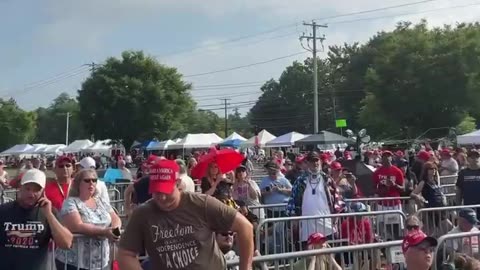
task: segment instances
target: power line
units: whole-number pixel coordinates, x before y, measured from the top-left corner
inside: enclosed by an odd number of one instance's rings
[[[186,78],[202,76],[207,75],[224,72],[236,70],[240,69],[268,63],[284,59],[303,54],[307,53],[305,52],[298,52],[296,53],[295,53],[279,57],[259,62],[249,64],[245,65],[228,68],[224,69],[207,72],[195,74],[188,75],[184,76]]]
[[[445,7],[441,8],[431,9],[415,12],[402,13],[402,14],[389,15],[373,17],[363,18],[348,20],[340,21],[329,23],[330,24],[343,24],[356,22],[363,21],[367,21],[381,19],[392,18],[402,16],[415,15],[429,13],[445,10],[470,7],[480,5],[480,3],[472,3],[470,4],[460,5]]]
[[[212,95],[207,95],[203,96],[193,97],[196,101],[208,100],[217,99],[222,95],[218,94],[214,94]],[[255,91],[241,92],[240,92],[233,95],[228,95],[228,97],[237,97],[246,96],[254,94],[258,94],[262,92],[258,90]],[[214,97],[212,98],[203,99],[206,97]]]
[[[228,39],[218,42],[211,44],[206,44],[189,48],[182,49],[169,53],[161,55],[153,56],[157,58],[170,56],[187,53],[201,49],[205,49],[213,47],[223,46],[229,44],[263,35],[271,34],[280,30],[296,27],[299,23],[297,22],[287,24],[278,26],[267,30]],[[363,10],[354,12],[344,13],[326,17],[315,19],[321,21],[326,20],[344,17],[364,14],[404,7],[422,4],[439,0],[421,0],[423,1],[418,1],[401,4],[394,5],[373,9]]]

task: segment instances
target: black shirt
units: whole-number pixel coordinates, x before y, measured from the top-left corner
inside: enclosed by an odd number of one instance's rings
[[[49,241],[52,237],[51,231],[47,220],[38,207],[30,209],[23,209],[16,201],[0,205],[0,252],[1,256],[0,263],[0,269],[32,270],[30,269],[41,270],[47,270],[48,250]]]
[[[480,189],[480,169],[474,170],[468,168],[461,170],[458,174],[458,179],[457,177],[456,187],[460,189],[462,193],[464,205],[471,205],[480,204],[480,197],[478,193]],[[477,217],[480,213],[480,209],[477,209]]]
[[[134,184],[134,192],[135,190],[133,202],[137,204],[142,204],[151,199],[151,195],[149,192],[149,177],[148,175],[143,177],[136,182]]]

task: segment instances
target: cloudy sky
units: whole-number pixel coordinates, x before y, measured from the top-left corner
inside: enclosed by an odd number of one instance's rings
[[[326,36],[325,46],[357,41],[364,42],[379,30],[391,30],[398,21],[406,20],[416,22],[424,18],[433,26],[478,20],[480,12],[480,1],[468,0],[433,0],[429,1],[409,0],[386,0],[382,1],[364,0],[142,0],[93,0],[71,1],[45,0],[0,0],[0,97],[14,97],[24,109],[34,109],[39,106],[47,106],[59,93],[64,92],[75,95],[82,81],[88,74],[88,67],[82,65],[93,62],[100,63],[108,56],[119,56],[122,51],[127,49],[142,50],[156,57],[162,63],[176,67],[194,86],[192,94],[201,108],[218,110],[221,106],[219,99],[230,96],[232,105],[240,108],[243,113],[260,94],[259,87],[263,81],[273,78],[278,78],[283,69],[294,60],[302,60],[308,55],[299,44],[298,36],[309,30],[301,22],[315,19],[320,23],[327,23],[329,27],[320,31]],[[223,72],[204,73],[251,65],[251,66]],[[360,14],[350,14],[370,10]]]

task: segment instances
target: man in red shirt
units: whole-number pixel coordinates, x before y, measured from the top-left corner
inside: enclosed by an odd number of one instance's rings
[[[373,181],[376,188],[376,195],[383,198],[398,198],[405,189],[403,172],[398,168],[392,164],[393,154],[391,151],[384,151],[382,154],[382,166],[375,171],[373,175]],[[401,229],[403,223],[398,215],[386,215],[378,217],[378,221],[387,225],[393,225],[393,230],[388,230],[394,233],[394,238],[399,239]],[[378,202],[378,211],[398,210],[402,210],[400,199],[386,199]]]
[[[55,165],[54,171],[57,179],[51,179],[46,183],[45,190],[45,195],[52,203],[53,211],[60,211],[62,207],[64,201],[68,196],[70,185],[72,181],[72,177],[74,173],[74,163],[72,159],[65,155],[57,158]]]

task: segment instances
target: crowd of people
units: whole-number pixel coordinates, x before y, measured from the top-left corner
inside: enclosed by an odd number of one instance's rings
[[[253,241],[256,228],[263,219],[298,216],[327,216],[339,213],[360,213],[369,211],[368,205],[350,200],[365,197],[354,171],[343,166],[343,161],[353,158],[349,152],[338,149],[335,153],[313,151],[303,154],[277,152],[263,164],[267,175],[257,183],[252,178],[254,167],[249,155],[232,171],[222,171],[217,161],[210,162],[203,177],[192,179],[192,171],[201,161],[201,155],[174,160],[152,155],[144,161],[136,176],[132,176],[122,159],[117,161],[118,168],[124,170],[127,179],[133,180],[125,191],[125,227],[117,212],[111,206],[107,187],[97,174],[98,163],[89,156],[77,162],[66,154],[57,158],[54,165],[55,178],[48,179],[43,171],[33,166],[20,174],[16,201],[0,205],[0,223],[4,226],[0,233],[0,254],[8,254],[0,262],[0,269],[48,269],[48,254],[53,252],[57,269],[105,269],[111,266],[110,243],[118,242],[117,264],[120,269],[226,269],[225,259],[240,259],[239,269],[250,269],[253,257],[262,255]],[[409,196],[421,207],[439,207],[448,205],[441,187],[440,176],[458,175],[456,201],[458,205],[474,205],[480,202],[475,193],[480,175],[480,152],[474,149],[468,151],[445,149],[434,151],[426,148],[417,152],[413,158],[403,151],[365,151],[365,164],[373,167],[372,180],[375,195],[382,198],[376,210],[404,210],[398,197]],[[433,215],[425,227],[414,215],[404,223],[400,220],[392,225],[394,233],[382,241],[405,239],[402,248],[409,269],[428,269],[433,260],[432,250],[438,244],[434,238],[447,233],[470,232],[478,231],[477,209],[465,208],[458,212],[458,224],[441,214]],[[302,220],[297,228],[296,245],[298,250],[328,248],[331,241],[340,238],[348,240],[348,245],[368,244],[379,240],[370,219],[347,218],[337,222],[328,218]],[[338,257],[321,257],[309,259],[308,264],[327,265],[333,269],[341,269]],[[449,248],[464,254],[478,254],[478,241],[453,245]],[[475,260],[467,256],[447,258],[454,263],[475,264]],[[272,230],[266,233],[278,234],[277,240],[284,238],[285,231]],[[13,186],[8,181],[1,181],[3,187]],[[275,245],[268,253],[280,253]],[[306,262],[299,262],[297,267],[306,266]],[[0,163],[0,175],[4,174]],[[376,222],[385,222],[379,217]]]

